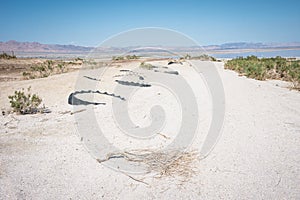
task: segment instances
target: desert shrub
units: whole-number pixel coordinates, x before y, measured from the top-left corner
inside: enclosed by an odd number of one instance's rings
[[[211,62],[212,61],[217,61],[217,59],[212,56],[209,56]]]
[[[85,59],[83,59],[79,57],[78,57],[74,59],[76,60],[74,61],[83,61]]]
[[[115,61],[124,60],[124,57],[122,56],[113,56],[112,59],[113,60]]]
[[[291,82],[292,82],[294,90],[295,89],[300,90],[300,66],[299,62],[292,62],[292,63],[288,69],[288,72],[287,72],[290,77]]]
[[[141,57],[134,55],[127,55],[126,58],[127,60],[138,59]]]
[[[186,54],[183,58],[188,60],[192,58],[192,56],[188,54]]]
[[[99,65],[97,64],[102,65],[104,64],[101,62],[97,62],[93,60],[83,60],[83,64],[90,65]]]
[[[142,62],[140,65],[141,68],[145,69],[150,70],[154,68],[153,65],[152,65],[148,63]]]
[[[43,63],[44,64],[34,65],[30,67],[30,71],[25,73],[25,75],[29,75],[31,79],[32,78],[41,78],[48,77],[50,74],[52,70],[52,67],[48,68],[48,64],[46,65]],[[24,73],[23,74],[24,76]]]
[[[124,56],[113,56],[112,59],[114,61],[131,60],[138,59],[141,57],[134,55],[128,55]]]
[[[13,55],[6,54],[8,53],[2,52],[4,53],[0,54],[0,59],[16,59],[16,57],[13,53]]]
[[[27,89],[27,93],[25,93],[24,89],[20,90],[21,91],[16,91],[13,93],[15,94],[8,97],[10,101],[11,106],[15,112],[22,114],[33,114],[38,112],[39,110],[38,108],[42,101],[42,100],[39,96],[35,94],[31,94],[30,91],[31,88],[30,87]]]
[[[193,60],[191,59],[195,60],[208,61],[217,61],[217,59],[211,56],[204,54],[197,56],[192,56],[188,54],[186,54],[183,58],[187,60]]]
[[[247,77],[259,80],[274,79],[278,79],[292,82],[294,89],[300,90],[300,61],[296,60],[283,58],[279,56],[271,58],[259,58],[255,56],[249,56],[245,58],[243,57],[239,57],[226,62],[225,68],[236,71],[240,74],[244,75]]]
[[[29,71],[26,71],[22,73],[23,77],[26,79],[44,78],[54,74],[58,74],[63,73],[67,71],[66,66],[69,64],[61,61],[57,61],[55,62],[51,60],[47,60],[43,63],[37,64],[32,65],[29,69]]]
[[[58,69],[59,69],[60,73],[64,73],[65,69],[65,67],[64,63],[61,63],[57,65]]]

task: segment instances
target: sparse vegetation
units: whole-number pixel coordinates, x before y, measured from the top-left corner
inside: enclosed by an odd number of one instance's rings
[[[131,60],[138,59],[141,57],[134,55],[128,55],[124,56],[113,56],[112,59],[114,61]]]
[[[141,57],[134,55],[127,55],[126,58],[128,60],[139,59]]]
[[[39,112],[39,108],[38,108],[42,101],[42,99],[36,94],[31,94],[30,91],[31,88],[30,87],[27,89],[27,93],[25,93],[24,89],[17,91],[14,92],[14,95],[9,96],[11,107],[13,108],[14,112],[16,112],[20,114],[34,114],[38,112]]]
[[[22,74],[25,79],[29,79],[42,78],[47,77],[54,74],[58,74],[66,72],[66,63],[62,62],[55,62],[51,60],[48,60],[44,62],[44,63],[32,65],[29,70],[22,73]]]
[[[115,61],[124,60],[124,57],[122,56],[113,56],[112,59],[113,60]]]
[[[16,59],[16,57],[12,51],[12,55],[6,54],[8,53],[2,52],[4,53],[0,54],[0,59]]]
[[[189,60],[193,60],[191,59],[195,60],[208,61],[217,61],[217,59],[211,56],[204,54],[203,54],[199,56],[192,56],[188,54],[187,54],[181,59],[185,58],[183,59]]]
[[[76,60],[74,61],[83,61],[85,59],[83,59],[79,57],[78,57],[74,59]]]
[[[87,60],[82,60],[82,63],[86,66],[92,66],[93,69],[96,65],[100,66],[103,66],[105,64],[102,62],[97,62],[91,59]]]
[[[282,57],[278,56],[274,58],[259,58],[255,56],[249,56],[245,58],[241,57],[229,61],[225,64],[225,68],[237,71],[238,73],[247,77],[257,79],[257,80],[276,79],[292,82],[294,89],[300,90],[300,60],[282,58]]]
[[[192,56],[188,54],[187,53],[184,57],[184,59],[188,60],[192,58]]]
[[[140,65],[141,68],[145,69],[150,70],[154,68],[154,66],[148,63],[142,62]]]

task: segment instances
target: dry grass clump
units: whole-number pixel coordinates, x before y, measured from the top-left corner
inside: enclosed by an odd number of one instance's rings
[[[126,151],[119,153],[113,153],[107,156],[106,160],[98,160],[100,163],[114,158],[122,158],[130,162],[136,163],[147,166],[147,173],[154,173],[154,178],[169,177],[179,177],[185,179],[185,180],[190,178],[197,172],[197,168],[196,164],[199,159],[199,153],[196,151],[171,150],[159,151],[152,150],[146,149],[139,149],[135,150]]]

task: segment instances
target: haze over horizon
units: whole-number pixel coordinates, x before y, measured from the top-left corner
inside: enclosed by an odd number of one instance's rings
[[[298,9],[300,6],[300,2],[291,0],[285,1],[262,1],[255,0],[250,2],[246,2],[233,0],[224,2],[220,1],[207,2],[191,0],[185,1],[132,1],[120,1],[116,0],[103,2],[95,1],[83,2],[85,1],[38,1],[31,0],[27,1],[8,1],[2,2],[2,9],[0,17],[6,20],[1,20],[0,41],[14,40],[24,42],[37,42],[47,44],[70,44],[84,46],[96,46],[109,37],[124,31],[144,27],[158,27],[175,30],[183,33],[193,38],[201,45],[207,45],[220,44],[234,42],[254,42],[271,43],[276,42],[280,43],[299,42],[300,28],[300,13]]]

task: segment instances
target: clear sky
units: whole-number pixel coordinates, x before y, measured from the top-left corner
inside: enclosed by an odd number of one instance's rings
[[[129,29],[145,27],[159,27],[173,29],[186,34],[193,38],[201,45],[216,44],[220,44],[228,42],[300,42],[300,0],[281,0],[283,1],[269,0],[226,0],[222,1],[208,0],[130,0],[100,0],[96,1],[62,0],[21,0],[1,0],[0,15],[0,41],[16,40],[19,41],[36,41],[41,43],[58,44],[71,44],[89,46],[95,46],[110,36]]]

